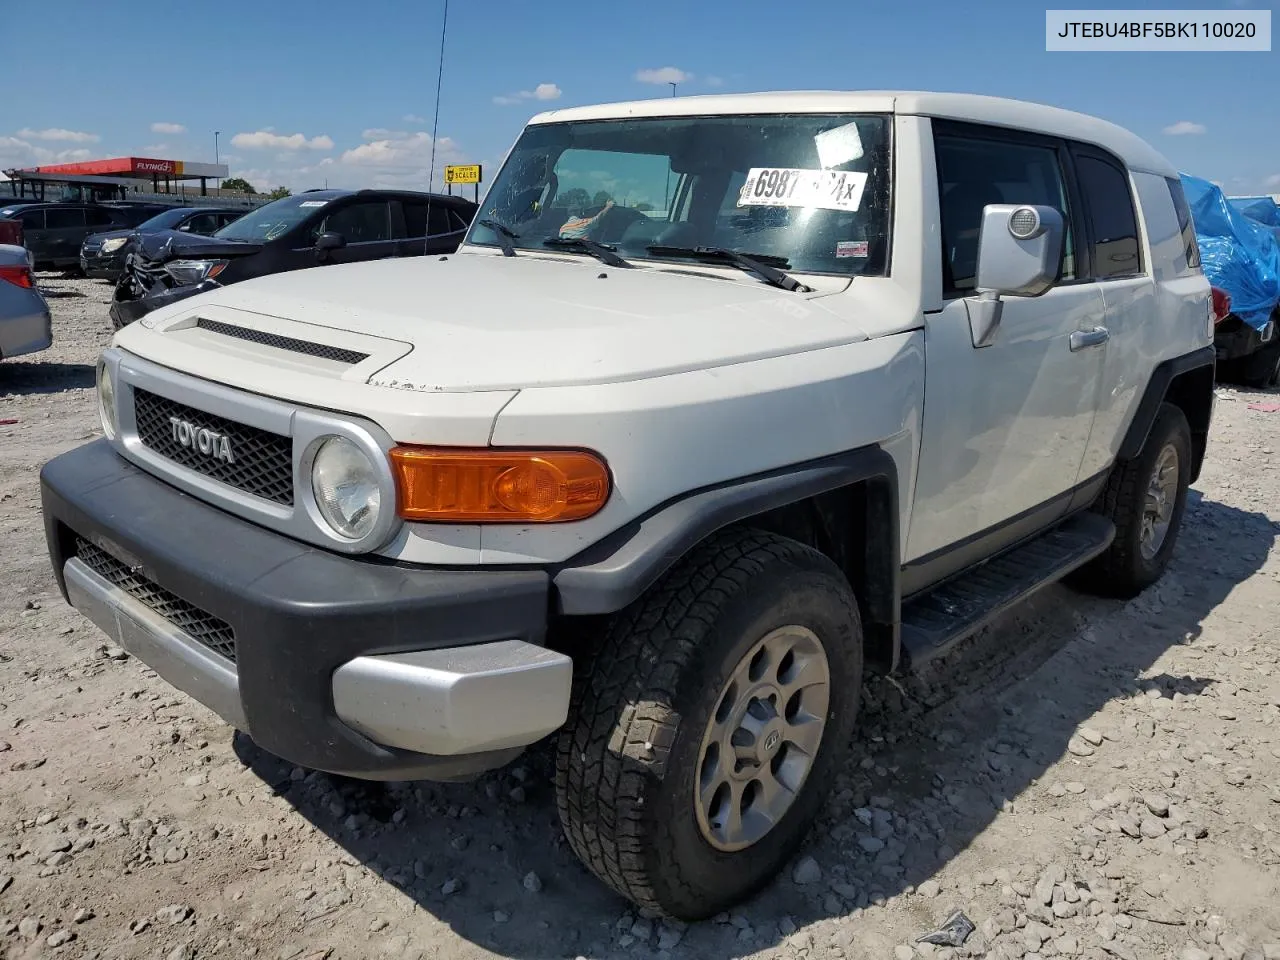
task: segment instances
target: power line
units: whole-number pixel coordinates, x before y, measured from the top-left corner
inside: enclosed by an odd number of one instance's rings
[[[436,157],[438,126],[442,85],[444,52],[447,33],[448,0],[444,0],[437,82],[433,123],[431,137],[431,149],[427,212],[426,237],[430,237],[430,227],[431,195],[434,191],[435,183],[434,176]],[[424,254],[426,253],[428,240],[424,239]]]

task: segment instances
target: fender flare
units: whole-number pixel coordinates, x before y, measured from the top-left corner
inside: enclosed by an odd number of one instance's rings
[[[552,575],[553,602],[562,615],[589,615],[614,613],[634,601],[694,546],[723,527],[807,498],[867,480],[878,484],[876,506],[868,505],[868,559],[873,559],[875,569],[867,572],[874,585],[871,596],[862,598],[877,622],[898,623],[899,569],[897,470],[892,456],[875,444],[825,458],[795,465],[691,492],[657,507],[579,553]]]
[[[1145,443],[1158,412],[1160,405],[1168,395],[1170,386],[1176,378],[1190,371],[1207,367],[1213,369],[1216,361],[1214,347],[1209,345],[1187,354],[1165,360],[1156,366],[1151,375],[1117,453],[1117,460],[1130,460],[1137,456]],[[1208,425],[1207,419],[1203,425],[1192,424],[1193,431],[1207,435]],[[1210,410],[1212,405],[1212,377],[1210,379]]]

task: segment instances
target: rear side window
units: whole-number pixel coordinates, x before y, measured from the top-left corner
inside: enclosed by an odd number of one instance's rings
[[[404,202],[402,205],[404,214],[406,238],[418,238],[446,234],[456,229],[450,219],[448,209],[445,205],[437,203],[429,205],[424,202]]]
[[[45,214],[43,209],[23,211],[16,216],[23,222],[24,231],[28,231],[38,229],[43,229],[45,225]]]
[[[1126,173],[1113,163],[1092,155],[1077,155],[1075,160],[1077,176],[1089,219],[1092,248],[1093,275],[1095,279],[1106,280],[1138,276],[1142,273],[1137,224],[1132,195]]]
[[[100,226],[105,227],[114,226],[116,222],[107,210],[99,209],[94,209],[86,210],[86,217],[88,225],[96,227]]]
[[[85,211],[81,208],[49,208],[45,211],[46,221],[46,228],[50,230],[85,227]]]
[[[1200,269],[1202,265],[1191,212],[1180,180],[1173,178],[1165,178],[1175,211],[1184,248],[1185,266],[1192,269]]]

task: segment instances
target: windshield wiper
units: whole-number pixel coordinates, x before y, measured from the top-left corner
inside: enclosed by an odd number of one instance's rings
[[[609,266],[630,268],[634,265],[614,252],[616,248],[586,238],[576,237],[552,237],[543,241],[543,246],[582,250]]]
[[[790,264],[786,258],[765,254],[747,254],[725,248],[705,246],[687,247],[660,245],[651,245],[646,248],[649,253],[659,257],[684,257],[712,263],[727,263],[753,274],[770,285],[793,292],[813,292],[809,288],[781,270]]]
[[[495,220],[486,218],[478,221],[480,225],[490,229],[497,235],[499,245],[504,256],[509,257],[517,256],[513,241],[519,238],[518,234],[509,227]]]

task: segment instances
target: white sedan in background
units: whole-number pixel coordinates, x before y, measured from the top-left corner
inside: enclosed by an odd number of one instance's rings
[[[0,359],[38,352],[52,345],[52,327],[49,307],[35,284],[28,251],[23,247],[0,243]]]

